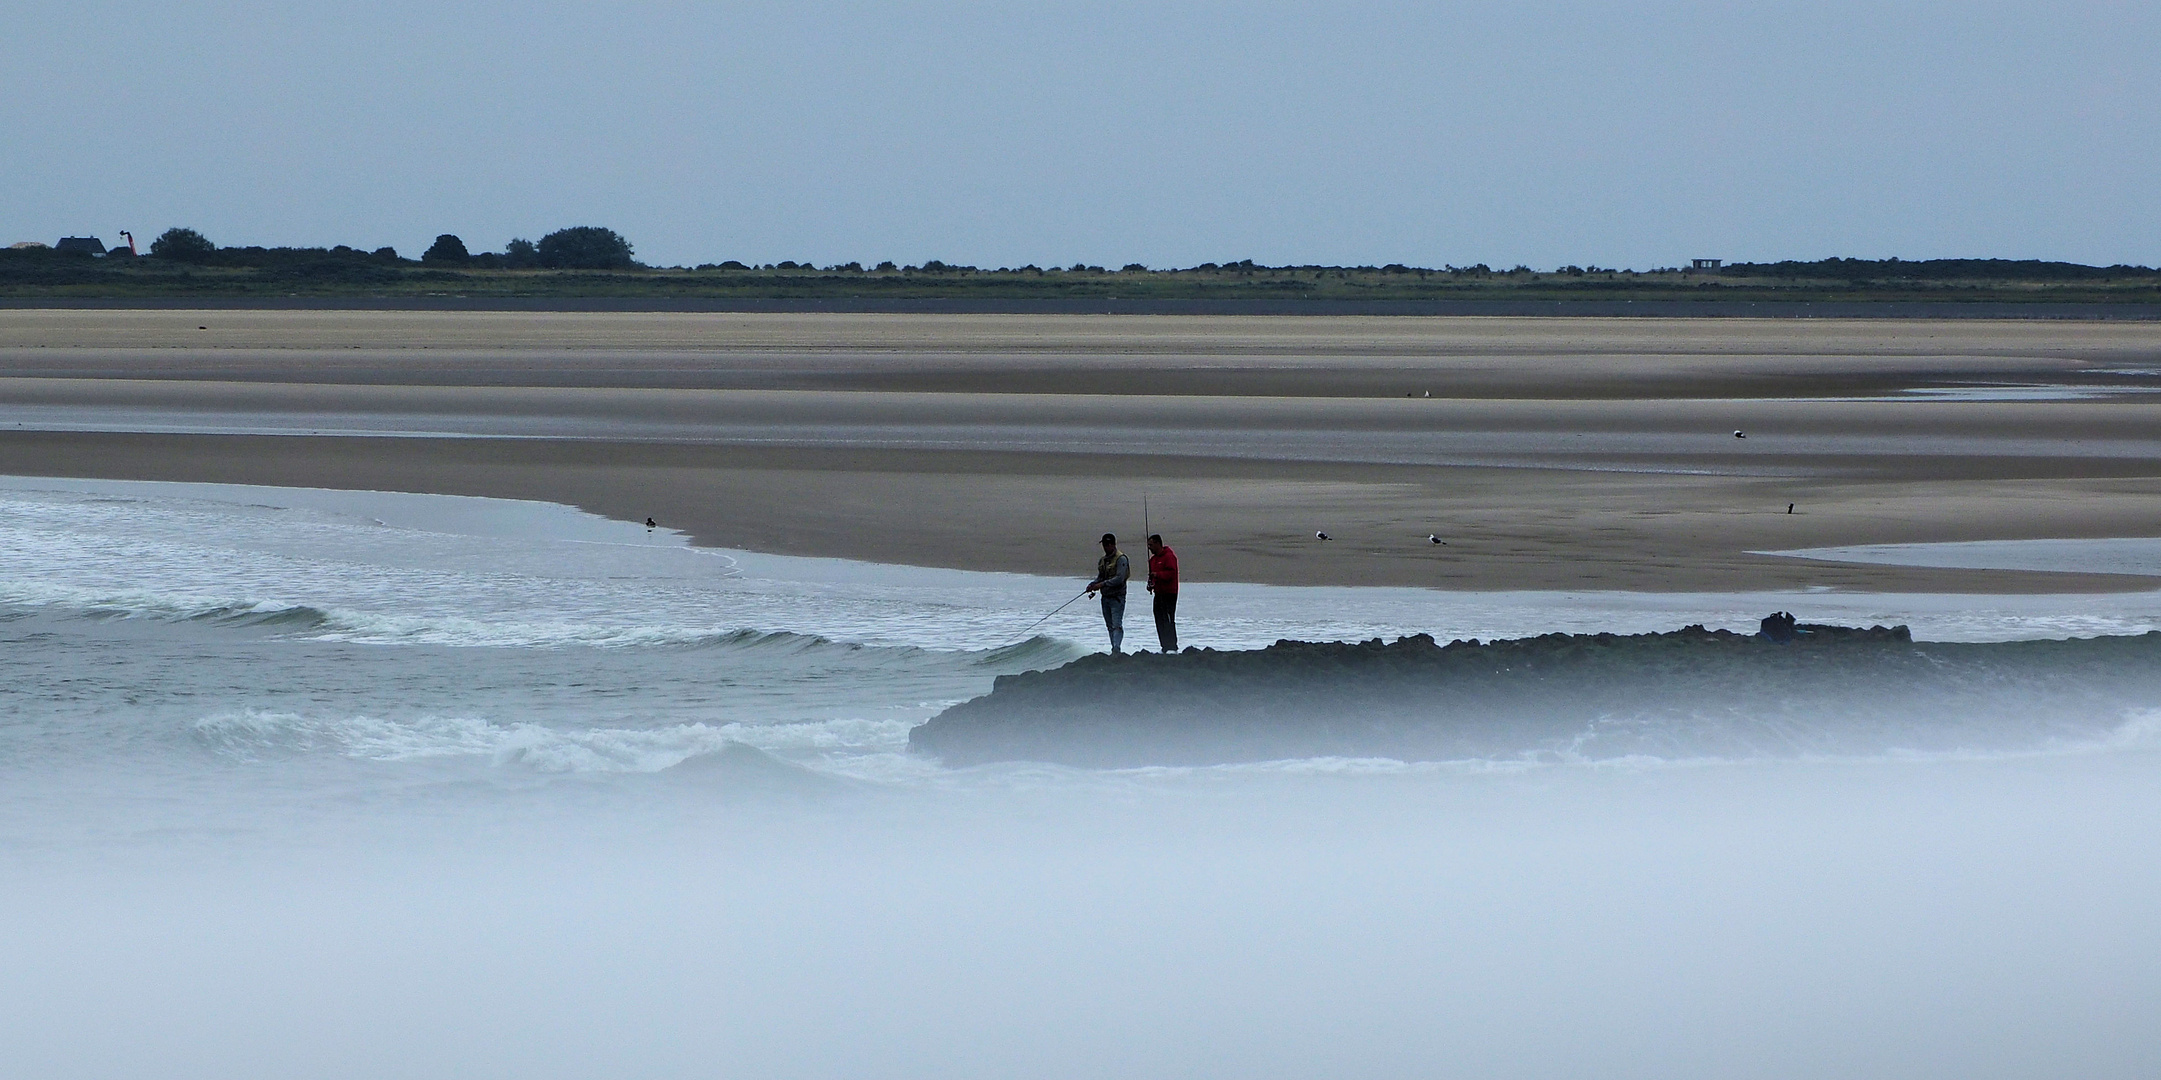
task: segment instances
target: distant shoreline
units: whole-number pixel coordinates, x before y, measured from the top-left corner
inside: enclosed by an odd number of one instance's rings
[[[507,296],[408,296],[180,297],[0,297],[0,310],[421,311],[659,313],[778,313],[985,315],[1405,316],[1608,318],[1691,318],[2161,321],[2161,304],[2076,302],[1641,300],[1372,300],[1036,298],[1010,299],[936,297],[722,298]]]

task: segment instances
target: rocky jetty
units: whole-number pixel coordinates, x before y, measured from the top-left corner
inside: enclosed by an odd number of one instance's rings
[[[1404,760],[1515,759],[1544,756],[1677,758],[1948,751],[2101,737],[2138,709],[2161,706],[2161,635],[2004,643],[1916,643],[1905,627],[1852,628],[1803,624],[1780,612],[1757,635],[1690,627],[1655,635],[1553,634],[1519,640],[1437,642],[1429,636],[1350,643],[1281,642],[1260,650],[1088,656],[1057,669],[1000,677],[989,694],[951,708],[910,732],[910,748],[956,766],[1024,759],[1092,767],[1197,765],[1312,757],[1377,757]]]

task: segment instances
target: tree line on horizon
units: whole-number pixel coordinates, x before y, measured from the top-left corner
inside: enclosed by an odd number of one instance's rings
[[[1470,279],[1531,277],[1610,278],[1665,274],[1854,282],[1979,280],[1996,281],[2096,281],[2161,273],[2153,268],[2130,264],[2103,266],[2037,259],[1861,259],[1835,257],[1814,261],[1734,262],[1715,269],[1659,267],[1644,271],[1572,265],[1541,273],[1523,265],[1497,271],[1483,263],[1428,268],[1399,263],[1351,266],[1314,264],[1266,265],[1247,259],[1160,270],[1132,262],[1116,270],[1079,261],[1069,266],[984,268],[934,259],[915,264],[845,262],[825,265],[787,260],[759,265],[733,260],[671,269],[728,272],[791,272],[827,275],[928,275],[932,276],[1170,274],[1294,277],[1363,276]],[[443,269],[639,270],[651,268],[637,262],[630,242],[611,228],[578,225],[548,233],[538,241],[511,239],[501,252],[472,252],[457,234],[441,233],[417,261],[424,266]],[[330,247],[220,247],[196,229],[174,226],[151,242],[147,255],[160,260],[201,265],[335,271],[412,264],[390,246],[367,250],[341,245]],[[7,254],[70,258],[78,256],[49,249],[33,252],[17,249]],[[131,252],[116,248],[106,257],[126,259]]]
[[[484,268],[625,269],[637,266],[630,243],[610,228],[583,225],[548,233],[538,243],[523,238],[510,240],[504,252],[471,253],[457,235],[442,233],[420,259],[421,263]],[[222,265],[257,265],[266,259],[332,256],[392,263],[403,261],[393,246],[367,251],[343,245],[326,248],[219,247],[195,228],[169,228],[149,245],[149,256],[177,262]]]

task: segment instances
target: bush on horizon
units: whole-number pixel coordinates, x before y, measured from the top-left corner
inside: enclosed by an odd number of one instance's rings
[[[423,263],[447,263],[460,264],[470,262],[471,255],[461,238],[453,234],[440,234],[420,258]]]
[[[635,265],[631,244],[611,229],[593,226],[581,226],[559,230],[543,237],[537,246],[536,252],[540,266],[552,268],[585,269],[608,269],[627,268]]]
[[[216,246],[201,233],[191,228],[175,227],[168,229],[150,244],[150,254],[157,257],[179,261],[201,261],[216,252]]]

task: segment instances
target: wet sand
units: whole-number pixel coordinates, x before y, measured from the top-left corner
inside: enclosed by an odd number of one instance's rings
[[[2161,325],[2142,323],[1753,320],[109,311],[0,311],[0,472],[422,491],[554,500],[630,521],[651,516],[710,545],[916,564],[1068,575],[1086,573],[1099,532],[1140,533],[1143,501],[1195,580],[1517,589],[1729,590],[1822,587],[1894,591],[2026,592],[2154,588],[2156,578],[1827,564],[1748,554],[1752,551],[1891,542],[2161,535],[2161,395]],[[1913,400],[1909,390],[2010,400]]]

